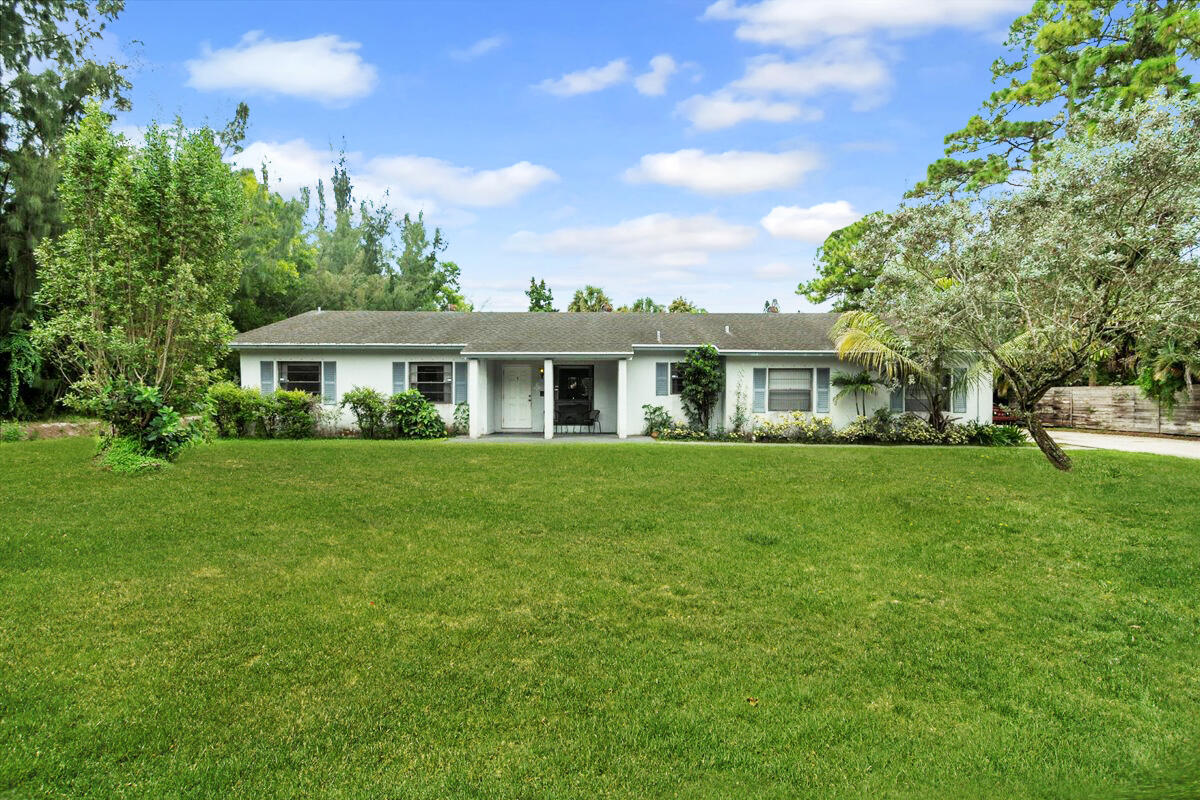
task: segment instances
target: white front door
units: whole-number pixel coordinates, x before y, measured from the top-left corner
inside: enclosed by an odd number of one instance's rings
[[[502,375],[503,394],[502,399],[501,428],[505,429],[528,430],[532,429],[532,368],[526,364],[504,364]]]

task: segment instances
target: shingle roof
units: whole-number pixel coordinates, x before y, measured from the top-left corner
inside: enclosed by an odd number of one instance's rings
[[[666,314],[603,312],[591,313],[340,311],[312,311],[238,335],[232,346],[246,350],[258,345],[328,345],[337,347],[402,345],[459,346],[467,353],[627,353],[636,345],[670,345],[691,346],[708,343],[723,351],[832,351],[829,332],[838,315],[834,313],[752,313]]]

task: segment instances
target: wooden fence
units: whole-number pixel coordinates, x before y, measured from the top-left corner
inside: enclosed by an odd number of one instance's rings
[[[1200,436],[1200,385],[1194,385],[1178,396],[1179,401],[1171,413],[1163,412],[1155,401],[1144,396],[1137,386],[1057,387],[1045,395],[1038,408],[1044,424],[1065,427],[1171,435],[1185,435]]]

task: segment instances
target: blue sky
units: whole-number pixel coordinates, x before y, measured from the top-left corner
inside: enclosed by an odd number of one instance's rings
[[[329,173],[333,150],[345,143],[358,198],[387,199],[399,212],[421,210],[445,231],[468,297],[482,310],[522,310],[530,275],[548,280],[560,305],[583,283],[601,285],[618,304],[648,294],[663,303],[682,293],[712,311],[759,311],[766,298],[778,298],[785,311],[813,308],[794,292],[797,282],[812,276],[814,251],[826,233],[870,211],[893,206],[940,153],[943,135],[961,126],[991,89],[989,65],[1000,54],[1007,24],[1030,5],[1028,0],[797,0],[597,3],[471,2],[130,2],[104,43],[131,63],[133,110],[117,121],[128,128],[181,116],[188,125],[223,125],[241,99],[252,108],[243,164],[269,163],[275,188],[289,194]]]

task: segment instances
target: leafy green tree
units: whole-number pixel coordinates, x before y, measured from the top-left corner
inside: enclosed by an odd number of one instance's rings
[[[94,410],[111,396],[112,386],[141,386],[157,390],[162,403],[185,409],[193,407],[215,375],[217,363],[234,331],[227,315],[239,275],[236,248],[244,194],[238,178],[223,161],[212,130],[188,131],[179,122],[169,131],[151,125],[142,148],[130,149],[109,130],[110,118],[92,101],[78,127],[65,137],[59,195],[67,231],[44,242],[36,249],[42,283],[36,297],[46,314],[34,327],[34,340],[67,374],[80,376],[73,382],[67,402],[82,410]]]
[[[43,0],[39,2],[9,2],[0,4],[0,149],[0,415],[21,414],[47,405],[58,384],[46,370],[30,338],[30,326],[35,316],[34,297],[39,283],[34,249],[41,240],[63,231],[57,188],[63,136],[83,115],[86,97],[92,96],[123,110],[130,108],[126,93],[130,86],[122,73],[124,66],[111,61],[101,64],[89,58],[92,43],[123,9],[123,0]]]
[[[610,312],[614,310],[611,300],[601,288],[590,285],[586,285],[583,289],[577,290],[567,308],[568,312]]]
[[[671,301],[667,308],[667,313],[707,313],[705,309],[700,308],[690,301],[681,296]]]
[[[428,235],[422,211],[415,218],[405,213],[399,229],[403,248],[396,266],[392,291],[406,310],[471,310],[461,294],[459,284],[460,272],[457,263],[439,260],[447,245],[440,229],[435,228],[432,237]]]
[[[900,320],[909,338],[948,343],[955,351],[978,354],[978,369],[1004,377],[1010,409],[1025,423],[1038,446],[1056,467],[1069,470],[1072,462],[1042,427],[1036,407],[1048,390],[1076,379],[1126,334],[1143,341],[1200,341],[1200,104],[1190,101],[1154,101],[1096,113],[1074,123],[1019,191],[998,192],[979,200],[927,201],[899,209],[885,236],[869,237],[859,255],[883,269],[872,305]]]
[[[654,313],[663,313],[666,309],[651,298],[647,296],[639,298],[631,305],[624,305],[616,309],[619,312]]]
[[[1100,111],[1115,107],[1126,108],[1137,101],[1162,93],[1170,96],[1195,97],[1198,86],[1183,69],[1200,56],[1200,14],[1196,0],[1147,0],[1133,3],[1114,0],[1035,0],[1031,12],[1013,21],[1007,44],[1014,56],[997,60],[992,68],[994,82],[1001,84],[964,128],[946,136],[946,157],[929,166],[926,180],[915,186],[912,195],[947,194],[1015,181],[1013,174],[1033,171],[1073,123],[1082,123]],[[976,156],[965,160],[954,157],[960,154]]]
[[[239,228],[238,250],[242,267],[239,283],[230,315],[236,330],[245,331],[283,319],[307,309],[300,305],[304,279],[315,270],[317,253],[307,234],[305,220],[308,211],[307,192],[298,199],[286,199],[277,193],[269,191],[269,174],[264,164],[260,183],[249,169],[239,175],[245,200],[242,222]]]
[[[538,281],[531,276],[530,287],[524,292],[529,299],[529,312],[553,312],[557,310],[553,307],[553,296],[544,279]]]
[[[832,298],[834,311],[845,311],[863,308],[866,297],[878,277],[878,272],[869,265],[859,262],[854,256],[854,248],[872,226],[880,224],[885,215],[880,212],[867,215],[847,226],[832,232],[817,251],[814,263],[819,277],[799,285],[796,292],[814,303],[822,303]]]
[[[708,430],[711,424],[714,407],[724,387],[725,378],[724,371],[718,352],[714,346],[707,344],[690,350],[686,353],[682,368],[683,387],[681,397],[684,412],[693,428],[699,430]]]
[[[317,181],[318,217],[315,229],[307,237],[315,251],[315,268],[302,276],[293,307],[304,308],[399,310],[444,310],[471,311],[471,305],[461,293],[459,265],[441,258],[448,245],[440,229],[429,232],[421,213],[396,218],[395,212],[385,204],[362,201],[355,208],[353,184],[344,152],[338,155],[330,184],[334,200],[332,228],[328,224],[324,182]]]

